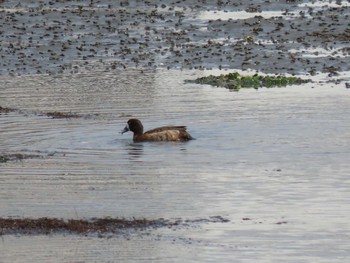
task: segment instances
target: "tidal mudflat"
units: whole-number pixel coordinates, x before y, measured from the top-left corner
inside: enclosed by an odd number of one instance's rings
[[[4,1],[0,2],[1,60],[0,74],[16,75],[30,73],[42,74],[47,73],[68,73],[94,69],[97,65],[107,70],[118,68],[134,67],[151,69],[164,68],[191,69],[251,69],[260,70],[266,73],[288,73],[292,74],[324,72],[332,74],[349,69],[349,2],[343,1],[281,1],[277,3],[270,1],[218,1],[211,3],[190,0],[180,1],[106,1],[46,1]]]
[[[196,1],[171,2],[107,1],[70,2],[54,1],[1,1],[0,6],[1,21],[0,110],[0,262],[293,262],[347,262],[350,258],[349,156],[350,120],[348,30],[349,3],[345,1],[288,1],[276,3],[217,1],[213,4]],[[302,77],[312,81],[282,88],[241,89],[237,93],[224,88],[187,82],[206,76],[234,72],[253,73]],[[145,129],[166,125],[185,125],[196,140],[185,143],[133,143],[130,134],[119,134],[130,117],[142,118]]]

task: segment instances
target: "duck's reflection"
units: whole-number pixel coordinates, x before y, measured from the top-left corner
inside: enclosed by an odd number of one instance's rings
[[[126,150],[130,160],[137,160],[143,155],[144,151],[144,145],[141,143],[129,143],[127,144],[126,145]]]

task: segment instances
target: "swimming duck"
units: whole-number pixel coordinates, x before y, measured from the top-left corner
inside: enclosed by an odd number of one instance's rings
[[[143,126],[140,120],[136,119],[129,119],[126,126],[121,132],[122,134],[131,130],[134,134],[133,139],[134,142],[153,141],[188,141],[194,138],[186,131],[186,126],[165,126],[153,129],[143,133]]]

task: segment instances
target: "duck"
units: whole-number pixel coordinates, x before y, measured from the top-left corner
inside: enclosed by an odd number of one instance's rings
[[[130,131],[134,133],[133,138],[133,142],[168,141],[188,141],[194,139],[186,130],[186,126],[166,126],[160,127],[144,132],[143,131],[143,125],[139,119],[129,119],[125,127],[121,132],[121,134]]]

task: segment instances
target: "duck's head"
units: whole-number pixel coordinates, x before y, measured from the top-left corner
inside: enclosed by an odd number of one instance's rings
[[[125,127],[121,132],[121,134],[125,133],[126,132],[131,131],[135,134],[143,134],[143,126],[140,120],[136,119],[129,119],[126,126]]]

